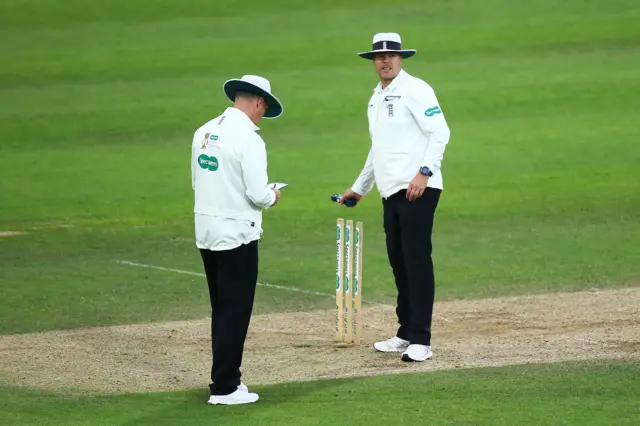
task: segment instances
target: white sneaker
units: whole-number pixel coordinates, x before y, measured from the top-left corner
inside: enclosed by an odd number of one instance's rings
[[[248,392],[248,388],[245,384],[241,382],[241,383],[238,387],[238,389],[244,391],[244,392]]]
[[[259,395],[255,393],[250,393],[239,389],[228,395],[211,395],[208,401],[208,404],[215,405],[221,404],[222,405],[234,405],[254,403],[259,399]]]
[[[415,344],[411,344],[402,355],[402,361],[409,362],[422,362],[428,359],[432,359],[433,354],[430,346]]]
[[[395,336],[387,340],[374,343],[374,347],[377,351],[384,352],[402,352],[409,347],[409,342]]]

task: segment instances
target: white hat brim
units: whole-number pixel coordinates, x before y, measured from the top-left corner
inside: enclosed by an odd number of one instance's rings
[[[417,51],[413,49],[402,50],[384,49],[377,50],[373,50],[366,52],[361,52],[357,55],[368,60],[373,60],[375,53],[385,53],[387,52],[392,53],[399,53],[405,59],[409,58],[415,55]]]
[[[235,101],[235,96],[238,91],[244,91],[255,94],[264,98],[265,98],[267,105],[267,109],[263,117],[268,119],[272,118],[276,118],[282,115],[283,109],[282,103],[274,95],[247,81],[239,79],[230,79],[225,82],[223,86],[224,92],[231,101]]]

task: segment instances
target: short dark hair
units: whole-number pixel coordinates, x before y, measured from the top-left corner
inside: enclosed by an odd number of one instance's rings
[[[238,100],[239,98],[252,99],[253,99],[260,96],[256,94],[251,92],[243,91],[237,91],[235,95],[235,100]]]

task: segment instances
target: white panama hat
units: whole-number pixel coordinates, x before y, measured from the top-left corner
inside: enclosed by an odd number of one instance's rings
[[[231,79],[226,81],[223,86],[224,92],[231,101],[235,101],[236,93],[239,91],[244,91],[255,94],[264,98],[267,104],[267,109],[264,115],[264,118],[277,118],[283,113],[283,107],[281,103],[271,92],[271,84],[266,78],[255,75],[245,75],[240,79]]]
[[[402,41],[400,35],[396,33],[376,33],[373,38],[372,51],[357,53],[360,57],[371,60],[373,59],[375,53],[392,52],[400,53],[404,59],[412,57],[417,51],[413,49],[402,49]]]

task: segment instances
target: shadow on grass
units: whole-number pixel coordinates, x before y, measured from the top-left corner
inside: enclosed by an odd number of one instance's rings
[[[206,403],[209,397],[208,389],[194,390],[164,394],[136,394],[114,397],[117,401],[109,401],[115,405],[125,404],[129,407],[122,407],[122,411],[127,411],[131,414],[123,424],[129,425],[152,424],[178,424],[182,425],[199,424],[214,421],[216,425],[225,424],[259,424],[264,421],[270,424],[279,419],[284,422],[293,421],[306,410],[283,410],[282,406],[295,407],[304,407],[304,403],[319,404],[342,400],[347,396],[348,390],[343,393],[340,388],[344,386],[349,387],[348,380],[319,380],[321,381],[293,383],[255,387],[251,387],[250,391],[259,393],[260,399],[257,403],[233,406],[213,406]]]

